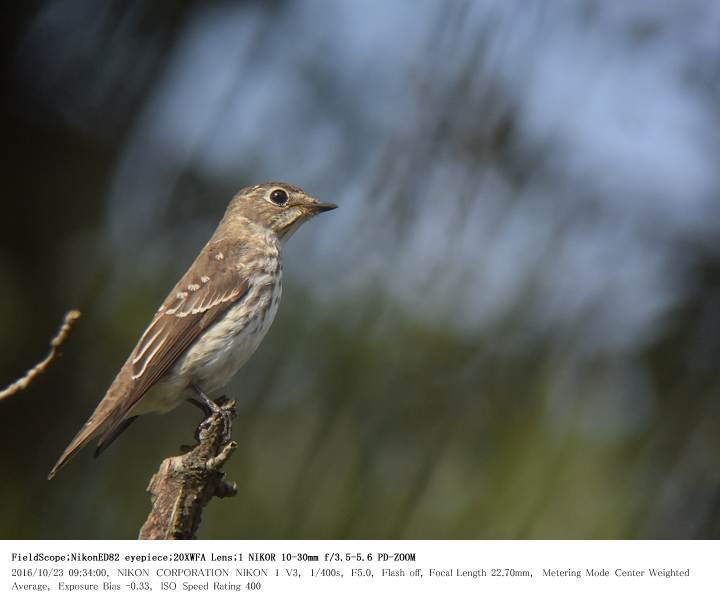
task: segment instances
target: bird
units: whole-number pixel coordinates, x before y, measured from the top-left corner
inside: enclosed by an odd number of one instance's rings
[[[278,308],[282,292],[282,249],[288,238],[308,219],[337,207],[331,203],[322,203],[296,186],[281,182],[264,182],[241,190],[232,198],[217,228],[188,270],[172,289],[156,312],[95,410],[63,452],[48,475],[49,480],[83,447],[94,438],[98,438],[95,457],[101,453],[138,417],[147,413],[166,413],[188,398],[206,409],[206,415],[219,409],[213,399],[254,353],[270,328]]]

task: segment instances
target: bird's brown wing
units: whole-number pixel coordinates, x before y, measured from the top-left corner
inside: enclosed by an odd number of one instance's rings
[[[208,245],[168,296],[141,337],[130,356],[95,411],[64,452],[50,473],[49,479],[83,446],[96,435],[102,434],[97,450],[103,450],[129,423],[133,408],[154,384],[166,373],[195,340],[223,314],[246,295],[250,284],[239,272],[237,263],[238,249],[232,254],[225,245],[222,249],[217,245]]]
[[[248,282],[239,278],[237,274],[216,273],[211,277],[203,272],[194,272],[189,278],[183,278],[160,308],[139,341],[129,359],[129,385],[122,403],[122,416],[126,416],[139,399],[166,373],[195,340],[223,314],[248,292]]]

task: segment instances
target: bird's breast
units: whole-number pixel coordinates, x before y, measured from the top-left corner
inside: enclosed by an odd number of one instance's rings
[[[282,291],[282,270],[280,265],[269,263],[266,268],[275,270],[259,271],[248,279],[249,288],[246,295],[226,311],[186,352],[173,369],[173,373],[199,385],[211,396],[216,395],[253,354],[271,326],[278,308]]]

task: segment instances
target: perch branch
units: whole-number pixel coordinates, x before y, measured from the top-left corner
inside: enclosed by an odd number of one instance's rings
[[[147,490],[151,493],[152,509],[139,533],[139,539],[193,539],[201,521],[202,510],[213,497],[233,497],[237,491],[236,485],[225,482],[222,467],[237,446],[231,439],[231,418],[234,414],[235,401],[229,401],[223,405],[220,411],[213,414],[200,425],[198,445],[181,455],[165,459],[151,479]]]
[[[77,310],[72,310],[66,313],[62,324],[57,334],[51,341],[51,348],[46,358],[27,371],[25,375],[1,391],[0,392],[0,400],[7,398],[28,387],[33,380],[39,375],[45,372],[47,368],[55,359],[61,346],[67,338],[74,325],[82,314]]]

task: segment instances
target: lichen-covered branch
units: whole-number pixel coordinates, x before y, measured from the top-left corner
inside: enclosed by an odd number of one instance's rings
[[[151,479],[147,490],[151,493],[152,509],[139,534],[140,539],[193,539],[200,524],[203,509],[213,497],[227,497],[235,495],[237,491],[236,485],[225,482],[221,469],[237,445],[231,438],[231,419],[234,414],[234,400],[222,405],[222,411],[215,413],[202,423],[199,432],[199,444],[183,455],[167,458],[161,464],[156,474]]]
[[[28,387],[31,382],[39,375],[43,373],[56,357],[60,347],[67,338],[75,323],[82,314],[77,310],[71,310],[66,313],[62,324],[57,334],[51,341],[51,348],[47,356],[33,367],[27,371],[25,375],[14,382],[0,392],[0,400],[7,398]]]

